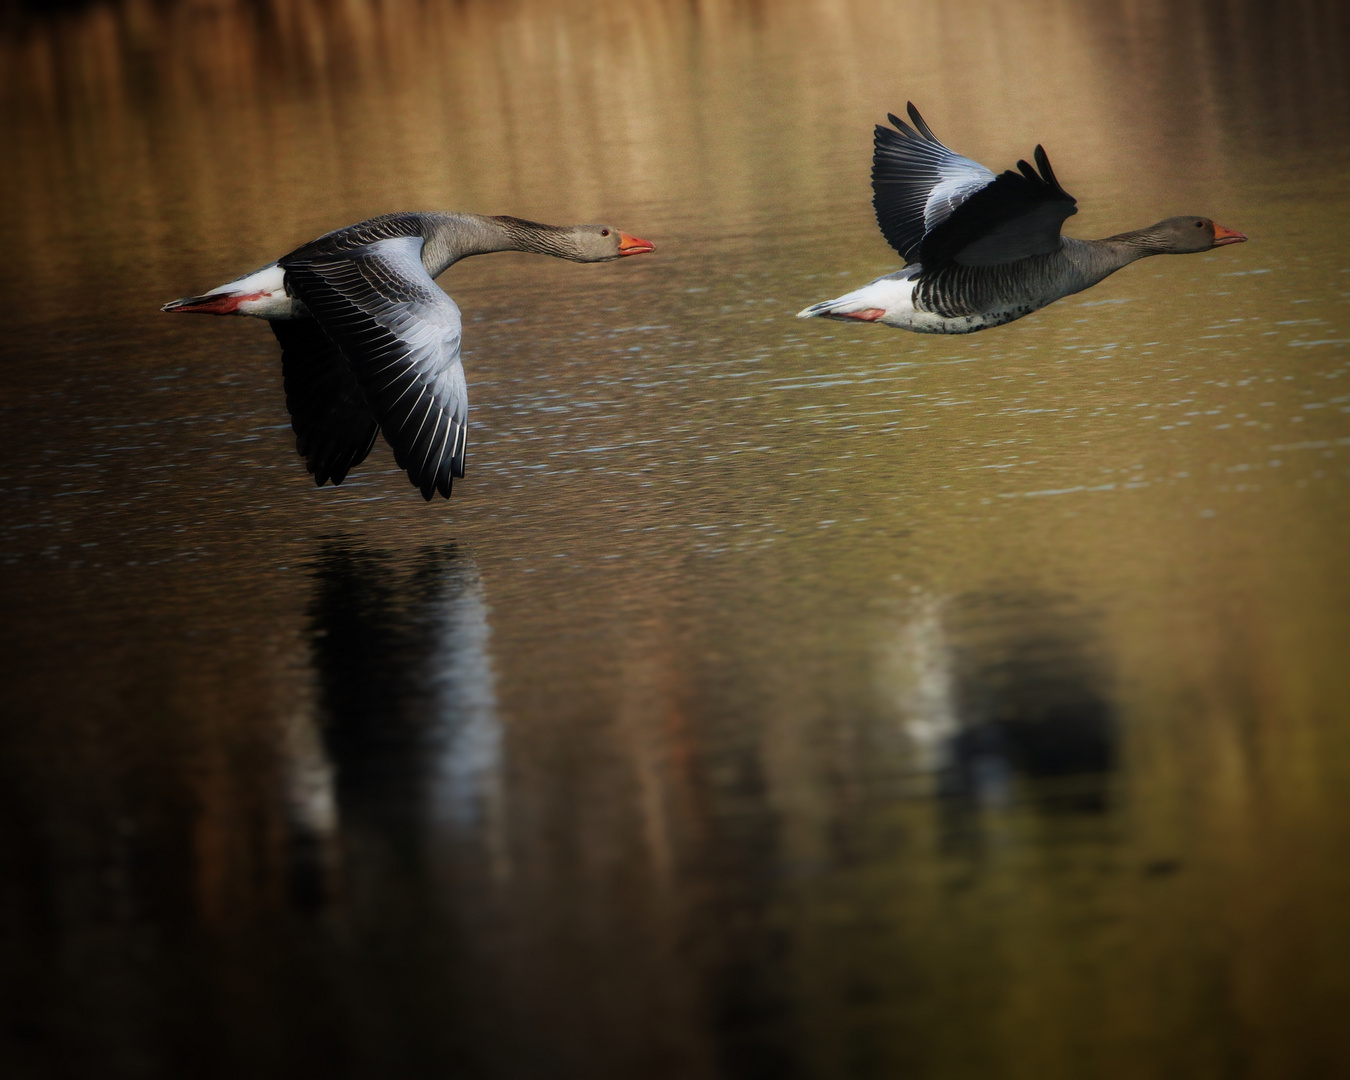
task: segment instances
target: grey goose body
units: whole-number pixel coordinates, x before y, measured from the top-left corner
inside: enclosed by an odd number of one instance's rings
[[[874,208],[881,233],[906,262],[904,268],[835,299],[811,305],[798,315],[873,322],[924,333],[969,333],[1014,321],[1066,296],[1087,289],[1128,264],[1148,255],[1194,253],[1246,240],[1245,236],[1201,216],[1172,217],[1147,228],[1098,240],[1078,240],[1061,235],[1062,224],[1077,211],[1076,201],[1059,183],[1042,146],[1035,147],[1035,166],[1025,161],[1000,175],[942,145],[912,103],[907,105],[912,126],[890,114],[891,127],[875,126],[872,178]]]
[[[458,306],[433,280],[452,264],[467,256],[510,250],[535,252],[581,262],[601,262],[654,250],[650,243],[604,225],[557,227],[512,218],[446,213],[397,213],[371,219],[326,234],[260,269],[205,294],[167,303],[162,310],[266,318],[281,346],[286,399],[300,452],[317,484],[338,483],[369,454],[378,434],[383,433],[399,465],[429,501],[436,492],[448,498],[455,478],[464,476],[467,428],[468,391],[460,355],[462,324]]]

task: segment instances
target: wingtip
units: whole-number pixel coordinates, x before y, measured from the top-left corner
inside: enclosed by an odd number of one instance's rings
[[[442,482],[441,477],[437,475],[424,485],[419,485],[419,489],[425,501],[430,503],[438,493],[443,499],[450,500],[453,486],[453,478],[447,478]]]
[[[922,134],[914,129],[910,124],[893,114],[888,113],[888,118],[896,130],[892,131],[878,125],[878,131],[894,138],[897,132],[903,139],[922,142],[924,138]]]
[[[916,128],[922,135],[927,140],[935,143],[939,142],[913,102],[907,102],[907,111]]]
[[[1048,155],[1040,143],[1035,147],[1034,156],[1037,165],[1045,181],[1061,196],[1068,200],[1076,202],[1064,189],[1058,180],[1049,161]]]

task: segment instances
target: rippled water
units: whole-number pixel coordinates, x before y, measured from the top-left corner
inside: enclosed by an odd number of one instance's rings
[[[10,318],[0,354],[0,583],[4,599],[0,794],[1,1060],[13,1077],[1325,1077],[1350,1069],[1350,810],[1350,568],[1350,254],[1350,19],[1333,3],[1054,3],[480,3],[125,2],[0,21],[0,231]],[[461,263],[440,280],[464,310],[472,428],[468,474],[449,503],[423,504],[382,443],[341,488],[314,489],[293,449],[273,337],[258,322],[161,316],[160,303],[225,281],[330,228],[390,209],[506,212],[549,222],[604,221],[657,242],[656,254],[599,267],[507,254]],[[795,319],[795,311],[895,267],[869,211],[870,125],[911,98],[956,149],[1001,169],[1042,141],[1081,210],[1065,231],[1094,237],[1193,211],[1250,234],[1246,246],[1145,262],[1013,326],[951,340]]]

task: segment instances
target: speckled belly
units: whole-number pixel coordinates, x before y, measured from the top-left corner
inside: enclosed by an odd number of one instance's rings
[[[1002,325],[1019,319],[1038,309],[1036,305],[1022,304],[1013,307],[976,314],[951,316],[916,309],[897,313],[880,320],[890,325],[916,332],[932,334],[967,334]]]

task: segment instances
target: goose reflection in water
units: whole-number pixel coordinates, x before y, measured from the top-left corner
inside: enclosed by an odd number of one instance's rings
[[[413,560],[336,542],[321,551],[314,568],[315,589],[309,611],[324,747],[331,764],[348,878],[364,863],[391,864],[406,873],[420,874],[430,842],[482,842],[492,849],[497,816],[501,737],[489,641],[490,630],[483,586],[473,561],[451,546],[426,550]]]
[[[890,681],[923,771],[936,778],[938,794],[954,807],[980,808],[1006,805],[1018,793],[1048,811],[1097,812],[1109,807],[1109,778],[1118,765],[1118,731],[1109,678],[1091,617],[1064,598],[1028,591],[970,593],[950,601],[924,600],[895,643],[889,661]]]

